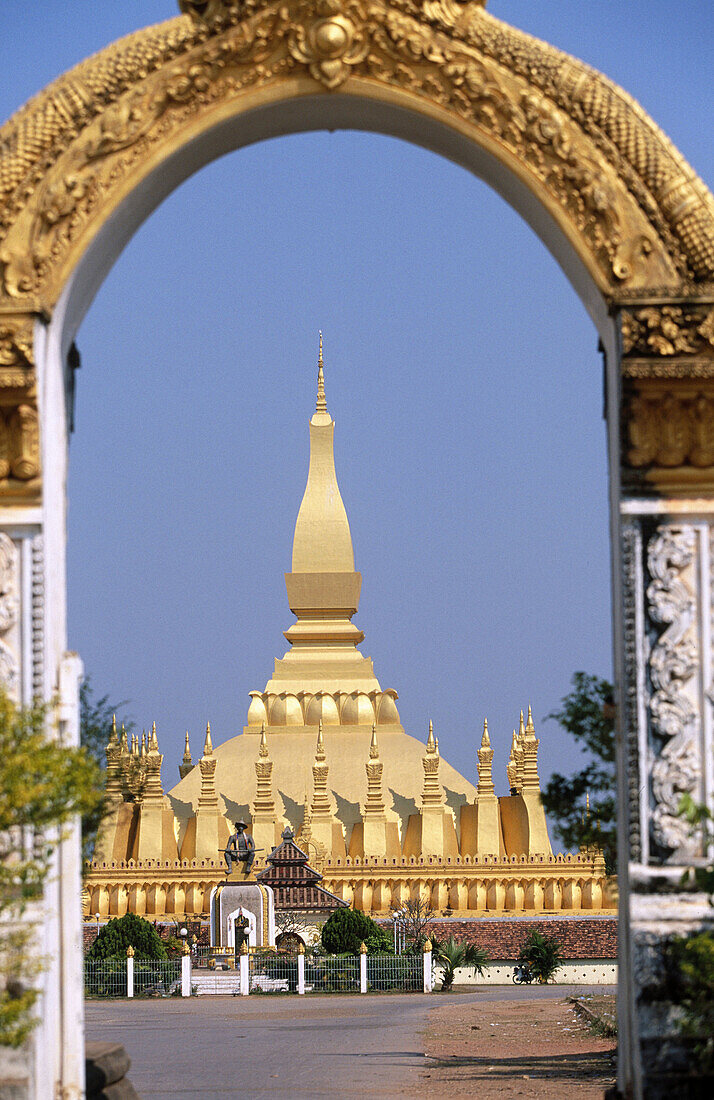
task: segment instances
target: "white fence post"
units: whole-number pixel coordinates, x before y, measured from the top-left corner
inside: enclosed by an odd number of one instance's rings
[[[432,963],[432,945],[431,941],[427,939],[424,944],[423,951],[423,992],[428,993],[433,992]]]
[[[301,943],[298,948],[297,967],[297,992],[300,996],[305,994],[305,949],[303,944]]]
[[[184,953],[182,957],[181,984],[181,997],[191,997],[192,962],[189,948],[187,942],[184,945]]]
[[[247,945],[243,943],[240,948],[239,967],[239,988],[241,997],[249,995],[249,958]]]
[[[360,949],[360,993],[367,993],[367,946],[362,942]]]
[[[127,959],[126,963],[127,969],[127,998],[133,998],[134,994],[134,949],[131,945],[127,947]]]

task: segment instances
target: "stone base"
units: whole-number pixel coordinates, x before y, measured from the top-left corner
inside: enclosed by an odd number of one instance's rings
[[[249,926],[247,930],[249,947],[265,948],[275,946],[274,894],[271,888],[253,881],[246,881],[245,876],[231,875],[210,893],[210,942],[212,947],[233,951],[235,943],[234,922],[238,915],[248,918]]]

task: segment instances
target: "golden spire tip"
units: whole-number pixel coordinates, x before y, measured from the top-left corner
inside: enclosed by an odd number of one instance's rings
[[[327,410],[324,383],[322,331],[319,331],[318,379],[316,408],[316,412],[326,412]]]
[[[212,755],[213,751],[212,744],[210,722],[207,722],[206,731],[206,735],[204,743],[203,755],[208,756]]]
[[[372,725],[372,733],[370,747],[370,758],[374,759],[378,756],[377,733],[376,729],[376,725],[374,722]]]
[[[484,748],[490,747],[490,738],[488,728],[487,720],[485,717],[482,738],[481,747]]]

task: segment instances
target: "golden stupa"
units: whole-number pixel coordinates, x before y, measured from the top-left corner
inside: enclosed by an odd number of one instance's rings
[[[198,766],[192,763],[187,735],[180,783],[164,795],[160,774],[162,761],[155,728],[142,743],[114,730],[107,748],[108,810],[87,875],[86,912],[103,916],[133,912],[154,916],[207,914],[210,889],[223,878],[222,850],[236,819],[248,821],[259,853],[256,871],[289,824],[330,891],[365,910],[385,914],[419,893],[438,911],[461,913],[608,910],[609,904],[603,857],[597,852],[554,857],[541,800],[537,765],[538,745],[530,709],[513,734],[507,771],[509,794],[497,798],[492,777],[493,751],[486,722],[477,751],[478,779],[476,787],[441,758],[431,722],[425,744],[407,734],[400,723],[395,690],[381,688],[371,661],[357,649],[365,636],[351,621],[358,608],[362,576],[356,571],[349,522],[337,482],[333,450],[334,422],[326,409],[321,334],[316,407],[310,423],[310,459],[307,483],[295,526],[291,572],[285,575],[288,602],[296,620],[284,634],[290,645],[262,691],[253,691],[243,732],[213,749],[209,725]]]

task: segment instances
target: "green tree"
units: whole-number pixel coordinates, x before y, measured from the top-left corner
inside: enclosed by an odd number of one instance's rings
[[[87,952],[87,957],[92,959],[125,958],[128,946],[132,947],[137,958],[152,959],[164,959],[168,958],[166,948],[154,926],[149,921],[137,915],[128,913],[122,917],[112,919],[102,927],[96,939]]]
[[[348,908],[341,908],[332,913],[323,927],[321,935],[321,943],[326,952],[332,954],[359,954],[362,942],[366,945],[369,954],[392,954],[392,947],[389,935],[385,930],[365,914],[360,911]]]
[[[544,983],[550,980],[563,965],[561,945],[555,938],[546,936],[537,930],[532,930],[519,951],[519,960],[528,964],[536,979],[540,982]]]
[[[432,941],[432,958],[443,966],[442,991],[447,991],[451,989],[457,968],[469,968],[479,975],[483,975],[484,969],[489,960],[486,950],[478,946],[456,941],[452,935],[448,940],[440,941],[436,940]]]
[[[32,986],[39,969],[34,941],[35,930],[27,906],[41,898],[52,855],[61,837],[61,827],[76,815],[90,813],[101,799],[101,780],[97,764],[84,749],[64,746],[47,734],[54,720],[54,710],[46,705],[18,708],[0,690],[0,884],[0,1045],[16,1047],[22,1044],[34,1025],[32,1008],[38,995]]]
[[[681,1008],[679,1027],[683,1035],[692,1040],[693,1051],[699,1072],[710,1073],[714,1070],[714,933],[705,930],[686,937],[676,937],[670,942],[668,952],[668,965],[674,983],[673,996]]]
[[[96,763],[102,776],[102,790],[105,782],[105,749],[110,737],[115,714],[127,705],[127,700],[112,704],[107,693],[100,698],[96,698],[90,677],[86,677],[80,688],[80,743]],[[103,797],[94,808],[82,816],[82,843],[84,860],[91,859],[98,829],[106,810],[106,803]],[[134,723],[129,718],[119,716],[119,725],[123,724],[128,734],[134,730]]]
[[[616,868],[616,785],[613,687],[606,679],[577,671],[572,678],[572,689],[561,701],[560,709],[546,716],[556,720],[590,758],[583,768],[568,777],[555,772],[542,791],[542,799],[546,812],[554,823],[556,834],[569,851],[592,846],[602,848],[608,873],[613,874]],[[590,799],[590,813],[586,814],[585,805],[588,794]]]

